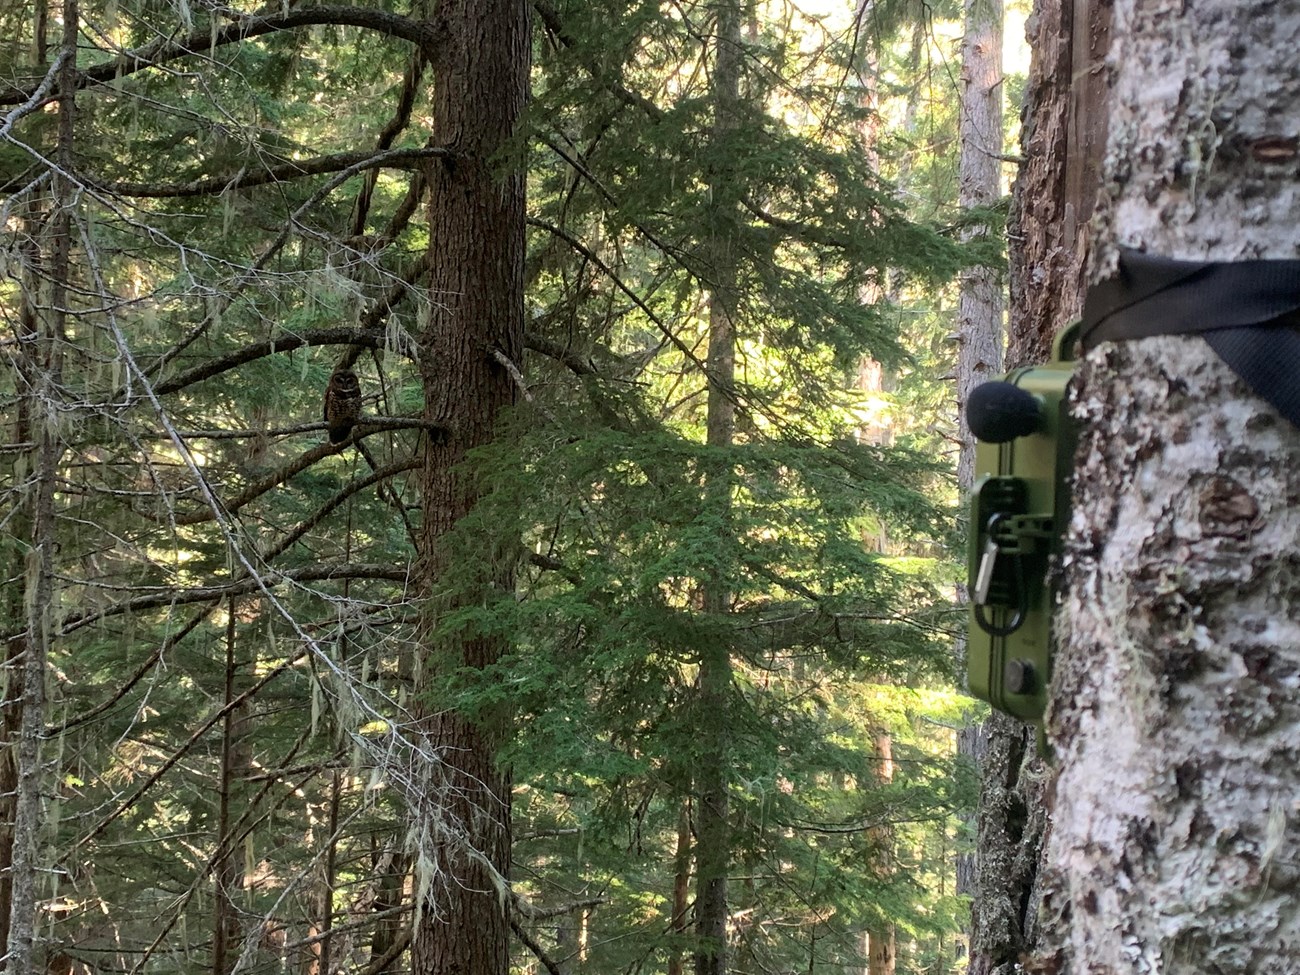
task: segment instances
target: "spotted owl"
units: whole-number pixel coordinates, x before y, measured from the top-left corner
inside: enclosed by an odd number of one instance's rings
[[[361,414],[361,395],[358,377],[350,370],[343,369],[334,372],[329,380],[324,401],[323,418],[327,424],[331,443],[337,444],[346,440]]]

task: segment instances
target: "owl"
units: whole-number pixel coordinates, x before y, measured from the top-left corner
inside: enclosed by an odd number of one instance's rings
[[[323,418],[327,424],[330,443],[337,444],[346,440],[361,414],[361,395],[358,377],[350,370],[343,369],[334,372],[329,380],[324,401]]]

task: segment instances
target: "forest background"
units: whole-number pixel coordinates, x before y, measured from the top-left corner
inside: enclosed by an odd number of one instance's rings
[[[484,165],[527,176],[519,227],[520,340],[473,344],[504,398],[491,416],[437,371],[456,354],[435,340],[457,302],[428,202],[460,164],[438,133],[436,106],[465,93],[439,60],[455,25],[422,8],[91,3],[27,1],[0,12],[0,205],[6,442],[1,447],[6,692],[0,706],[0,927],[12,971],[441,971],[431,944],[476,938],[449,919],[501,903],[513,970],[578,972],[731,971],[964,972],[969,907],[956,878],[976,786],[956,739],[982,712],[958,691],[957,288],[962,269],[1001,268],[1004,206],[962,207],[958,190],[962,9],[946,3],[533,3],[525,107]],[[320,406],[332,373],[347,367],[361,377],[361,416],[341,444],[328,443]],[[430,472],[452,445],[448,496],[473,502],[435,537]],[[1015,119],[1023,54],[1000,85]],[[1010,43],[1019,47],[1024,5],[1008,5]],[[462,445],[469,416],[492,436]],[[493,776],[468,772],[486,748]]]

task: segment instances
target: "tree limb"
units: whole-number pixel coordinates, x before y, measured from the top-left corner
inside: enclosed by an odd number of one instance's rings
[[[511,918],[509,923],[512,931],[519,939],[535,956],[551,975],[564,975],[563,971],[555,961],[551,959],[541,945],[520,925],[516,919]]]
[[[246,346],[226,356],[206,362],[169,379],[156,383],[155,391],[160,395],[173,393],[199,382],[221,374],[246,363],[277,353],[293,351],[299,348],[329,345],[351,345],[377,349],[385,348],[388,340],[388,332],[363,328],[337,327],[333,328],[309,329],[292,333],[283,333],[265,341]],[[395,351],[413,359],[418,355],[413,343],[401,342]]]
[[[535,334],[525,334],[524,341],[525,347],[560,362],[577,375],[597,375],[598,371],[589,358],[575,353],[570,348]]]
[[[413,927],[408,924],[398,936],[395,941],[382,955],[368,963],[365,968],[360,970],[358,975],[378,975],[386,970],[407,948],[412,938]]]
[[[261,580],[249,577],[229,583],[185,589],[166,589],[129,599],[101,610],[72,615],[64,620],[60,634],[67,635],[87,625],[109,617],[137,610],[205,601],[260,591],[264,585],[269,587],[285,580],[297,583],[344,579],[374,579],[405,583],[410,575],[407,566],[356,563],[324,566],[320,565],[288,570],[267,570]]]
[[[336,172],[361,165],[374,169],[385,167],[412,169],[424,159],[448,155],[448,150],[437,147],[391,149],[382,151],[361,151],[334,153],[303,160],[289,160],[253,171],[243,170],[234,174],[195,180],[187,183],[161,184],[99,181],[86,175],[81,177],[88,185],[105,192],[121,196],[159,198],[186,197],[219,194],[228,190],[252,187],[313,175]],[[0,186],[0,192],[5,191],[7,186]]]
[[[191,55],[206,55],[218,47],[272,33],[307,26],[328,24],[363,28],[409,41],[429,53],[443,42],[443,31],[435,24],[373,8],[324,6],[282,9],[278,6],[240,17],[223,27],[214,31],[211,26],[203,26],[181,37],[163,38],[137,48],[123,51],[114,59],[77,72],[76,89],[81,89],[97,83],[108,83],[120,77]],[[30,99],[37,89],[39,82],[33,80],[0,89],[0,105],[20,104]]]
[[[89,721],[110,708],[123,698],[157,663],[167,651],[175,646],[209,616],[220,605],[221,599],[214,599],[197,613],[179,630],[167,636],[131,676],[127,678],[109,698],[86,712],[77,714],[62,723],[47,730],[47,737],[56,737]]]

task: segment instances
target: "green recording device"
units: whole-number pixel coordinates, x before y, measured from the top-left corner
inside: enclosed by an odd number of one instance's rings
[[[970,495],[968,677],[970,693],[1005,712],[1042,729],[1052,665],[1054,591],[1049,576],[1069,519],[1070,486],[1077,431],[1067,411],[1066,386],[1074,369],[1073,347],[1080,331],[1077,322],[1057,335],[1050,363],[1013,370],[1001,381],[983,383],[968,397],[966,419],[977,440],[975,483]]]

